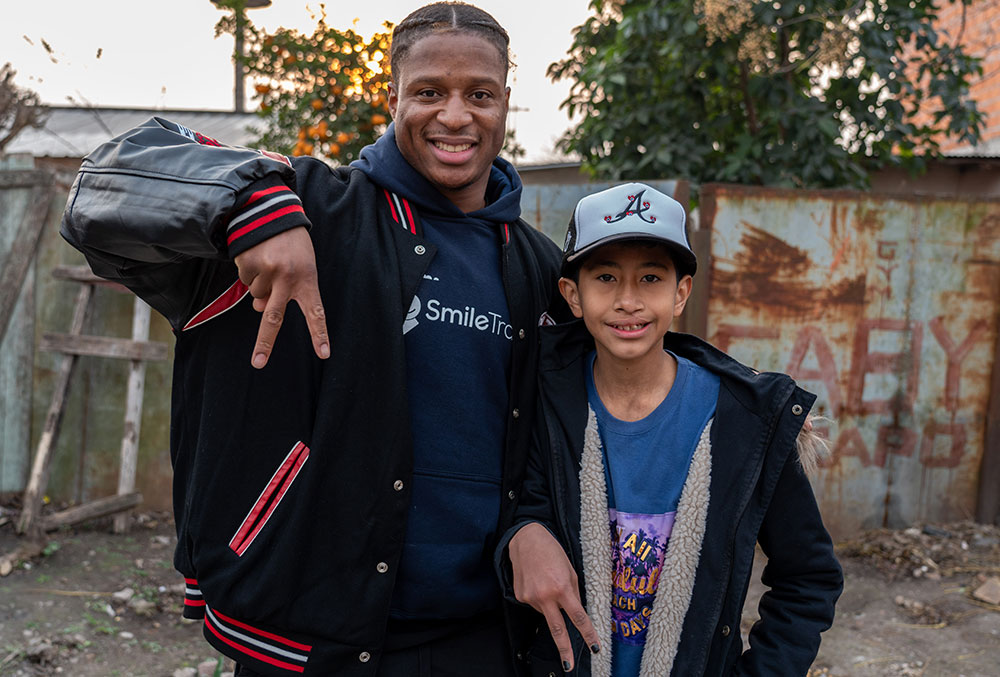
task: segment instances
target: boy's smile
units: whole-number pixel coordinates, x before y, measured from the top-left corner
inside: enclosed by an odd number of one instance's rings
[[[649,361],[663,359],[663,338],[669,329],[673,319],[681,314],[691,290],[692,278],[684,275],[679,282],[670,253],[665,246],[632,240],[604,245],[588,256],[580,268],[578,280],[560,279],[560,289],[575,316],[583,319],[596,344],[599,359],[636,367]]]

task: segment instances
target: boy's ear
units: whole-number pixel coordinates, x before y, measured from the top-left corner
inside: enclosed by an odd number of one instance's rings
[[[691,275],[685,275],[678,283],[675,295],[674,318],[679,317],[682,313],[690,296],[693,285],[693,279]]]
[[[578,286],[573,280],[562,276],[558,281],[559,291],[567,303],[575,318],[582,318],[583,316]]]

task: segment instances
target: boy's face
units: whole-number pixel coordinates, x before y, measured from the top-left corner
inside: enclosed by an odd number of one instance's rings
[[[640,242],[606,244],[590,254],[582,265],[577,282],[564,277],[559,280],[560,290],[575,316],[583,319],[597,346],[598,354],[622,361],[634,362],[663,350],[663,338],[669,329],[674,318],[681,315],[692,288],[692,277],[686,274],[679,281],[667,246]]]

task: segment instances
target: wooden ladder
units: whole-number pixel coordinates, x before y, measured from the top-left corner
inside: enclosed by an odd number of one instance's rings
[[[140,504],[143,498],[135,489],[138,444],[145,379],[145,362],[151,360],[166,360],[167,344],[149,341],[150,307],[136,296],[133,311],[132,339],[84,335],[82,331],[91,310],[94,290],[99,285],[127,292],[124,286],[98,278],[86,266],[57,266],[53,271],[53,277],[81,284],[68,333],[44,333],[38,349],[61,353],[63,357],[56,377],[54,390],[34,459],[28,484],[24,492],[22,512],[17,527],[19,532],[34,540],[40,539],[44,532],[102,516],[115,515],[114,529],[117,534],[127,531],[128,519],[124,512]],[[98,499],[42,518],[40,512],[48,481],[52,452],[59,433],[72,375],[78,359],[81,355],[126,359],[130,360],[117,495]]]

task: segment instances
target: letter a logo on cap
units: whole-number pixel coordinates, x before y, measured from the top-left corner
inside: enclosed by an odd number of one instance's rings
[[[628,216],[634,214],[647,223],[655,223],[657,217],[650,215],[648,219],[643,214],[650,209],[650,202],[641,200],[646,190],[641,190],[637,194],[628,196],[629,202],[625,209],[614,216],[605,216],[604,219],[607,223],[614,223],[622,220]]]

